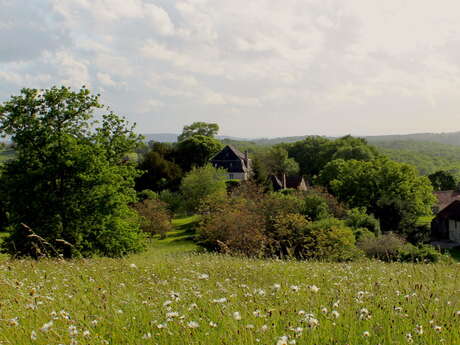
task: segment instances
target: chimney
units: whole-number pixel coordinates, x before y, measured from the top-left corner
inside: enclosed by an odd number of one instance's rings
[[[248,152],[246,149],[244,152],[244,159],[246,167],[249,168],[249,163]]]

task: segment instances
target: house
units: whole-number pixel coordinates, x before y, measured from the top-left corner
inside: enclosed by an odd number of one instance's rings
[[[248,157],[248,152],[242,153],[231,145],[227,145],[218,153],[210,161],[213,166],[217,168],[222,168],[228,171],[228,179],[243,180],[248,180],[252,172],[251,161]]]
[[[433,240],[444,242],[448,241],[460,244],[460,191],[452,190],[447,191],[439,191],[434,193],[437,198],[437,203],[435,211],[437,213],[431,224],[431,233]]]
[[[274,190],[277,191],[281,190],[286,189],[307,190],[307,185],[304,178],[301,176],[294,175],[288,176],[285,174],[280,175],[282,176],[278,176],[272,175],[269,177],[272,184]]]

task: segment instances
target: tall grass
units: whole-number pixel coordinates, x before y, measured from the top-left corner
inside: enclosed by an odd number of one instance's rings
[[[110,259],[100,258],[70,261],[0,261],[0,344],[114,344],[118,345],[163,344],[405,344],[460,344],[460,266],[456,264],[387,264],[375,261],[366,261],[348,264],[259,260],[195,253],[196,247],[186,239],[190,234],[178,231],[167,239],[154,242],[147,252],[124,259]]]

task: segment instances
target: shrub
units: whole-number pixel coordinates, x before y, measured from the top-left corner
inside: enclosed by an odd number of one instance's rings
[[[209,249],[226,253],[239,254],[250,256],[260,256],[264,254],[267,239],[264,235],[265,224],[263,217],[246,206],[247,202],[243,199],[229,199],[225,201],[220,200],[219,207],[215,207],[212,212],[204,213],[198,229],[198,240],[201,245]]]
[[[169,190],[164,190],[160,192],[159,196],[159,200],[163,202],[167,205],[168,210],[173,214],[180,212],[180,211],[183,207],[183,199],[181,195],[179,193],[173,192]]]
[[[290,213],[276,216],[273,221],[273,230],[269,235],[271,238],[270,246],[271,250],[271,254],[280,257],[291,257],[300,258],[303,250],[305,232],[309,222],[303,215],[295,213]]]
[[[200,202],[208,196],[212,194],[226,194],[226,178],[227,172],[223,169],[217,169],[210,165],[207,165],[203,167],[193,169],[183,178],[180,189],[184,199],[185,210],[191,213],[198,211]]]
[[[345,219],[345,224],[353,229],[354,229],[357,241],[363,236],[368,236],[370,233],[374,235],[380,235],[380,224],[378,220],[373,216],[367,214],[365,208],[355,208],[347,211]]]
[[[325,199],[319,195],[315,194],[308,194],[304,199],[304,214],[310,219],[314,221],[330,217],[329,207]]]
[[[304,258],[311,258],[332,261],[348,261],[356,258],[360,255],[360,251],[355,247],[355,238],[352,229],[346,226],[343,221],[332,218],[325,219],[309,223],[306,229],[302,249],[300,256]]]
[[[134,204],[133,207],[138,213],[141,217],[141,227],[142,231],[152,236],[156,234],[160,235],[160,238],[164,238],[167,232],[172,230],[171,217],[171,213],[168,211],[166,203],[159,200],[151,199],[146,199],[142,201]]]
[[[358,245],[365,253],[367,257],[375,258],[386,261],[395,261],[399,259],[399,253],[405,245],[405,240],[399,236],[391,232],[374,238],[368,237],[361,240]]]
[[[137,193],[137,196],[140,201],[142,201],[148,199],[157,199],[159,198],[159,194],[151,190],[147,189],[146,189]]]
[[[442,254],[430,245],[424,245],[416,246],[409,244],[407,244],[399,250],[399,258],[401,261],[412,262],[422,262],[426,263],[431,262],[437,262],[441,260]]]

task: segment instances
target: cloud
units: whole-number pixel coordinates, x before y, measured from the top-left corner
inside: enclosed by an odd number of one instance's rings
[[[84,84],[96,92],[101,92],[105,103],[137,123],[141,132],[178,131],[186,124],[195,120],[218,122],[226,134],[249,137],[312,134],[334,135],[347,133],[364,134],[451,130],[458,122],[460,71],[460,53],[459,36],[460,4],[455,0],[445,0],[441,6],[430,0],[349,0],[310,1],[235,0],[229,1],[193,0],[0,0],[0,40],[5,43],[0,48],[0,98],[5,99],[22,87],[45,87],[62,84],[78,87]]]

